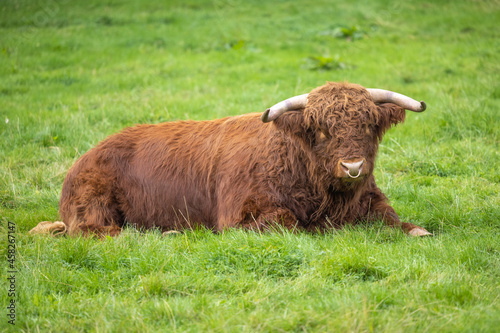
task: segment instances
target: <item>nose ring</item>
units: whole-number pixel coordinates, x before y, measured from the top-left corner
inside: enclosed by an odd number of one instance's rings
[[[349,177],[352,178],[357,178],[359,177],[361,173],[361,169],[359,169],[358,172],[359,173],[355,176],[354,176],[350,174],[350,170],[347,171]]]

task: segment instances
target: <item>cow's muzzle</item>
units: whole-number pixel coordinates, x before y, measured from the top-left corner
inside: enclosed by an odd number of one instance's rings
[[[341,178],[347,178],[354,179],[358,178],[363,175],[364,168],[367,161],[364,158],[360,159],[341,160],[339,161],[337,171],[337,175]]]

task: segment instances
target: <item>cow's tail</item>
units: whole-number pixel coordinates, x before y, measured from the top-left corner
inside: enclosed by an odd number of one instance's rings
[[[35,227],[29,231],[29,234],[43,234],[53,236],[59,236],[63,235],[67,233],[67,227],[65,223],[60,221],[52,222],[48,221],[44,221],[42,222],[41,222]]]

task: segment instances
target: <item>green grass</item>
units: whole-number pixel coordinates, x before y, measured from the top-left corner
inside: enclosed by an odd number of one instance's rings
[[[190,331],[278,332],[282,331],[495,332],[500,324],[500,160],[499,156],[500,102],[500,34],[498,28],[500,5],[498,1],[307,1],[166,1],[4,1],[0,5],[0,218],[3,223],[0,248],[2,267],[7,267],[7,220],[17,223],[16,327],[7,324],[7,270],[2,270],[0,292],[2,303],[0,330],[121,332]],[[375,174],[377,181],[402,219],[422,226],[435,233],[434,238],[414,239],[378,224],[347,229],[324,235],[281,232],[261,234],[236,230],[217,235],[201,230],[165,238],[156,232],[138,233],[129,229],[120,237],[103,240],[28,236],[27,231],[43,220],[58,220],[58,199],[65,174],[76,159],[104,138],[126,126],[184,119],[209,119],[263,110],[284,98],[310,91],[327,81],[350,81],[369,87],[391,89],[427,102],[428,110],[421,114],[409,113],[406,122],[387,133],[381,145]]]

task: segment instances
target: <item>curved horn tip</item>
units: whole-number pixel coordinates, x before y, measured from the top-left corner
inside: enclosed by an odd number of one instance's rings
[[[269,108],[262,114],[261,118],[262,122],[266,123],[271,121],[269,119],[270,108]]]
[[[423,101],[419,102],[421,103],[421,108],[420,112],[422,112],[426,110],[427,106],[425,102]]]

